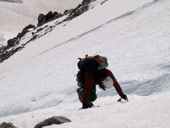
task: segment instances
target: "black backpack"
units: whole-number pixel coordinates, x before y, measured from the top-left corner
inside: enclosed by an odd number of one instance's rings
[[[79,58],[78,67],[80,70],[81,71],[85,70],[92,71],[97,71],[102,69],[106,69],[104,68],[108,67],[108,65],[107,58],[99,55],[94,56],[90,56],[86,55],[85,58]]]

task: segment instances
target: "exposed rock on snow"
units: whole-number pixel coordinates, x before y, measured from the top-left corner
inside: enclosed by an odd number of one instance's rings
[[[90,8],[95,8],[78,17],[71,21],[56,25],[68,17],[69,14],[47,24],[42,25],[34,30],[29,29],[29,32],[21,39],[20,43],[17,47],[22,45],[31,39],[40,38],[35,41],[30,43],[26,48],[12,57],[0,65],[0,83],[1,87],[0,96],[0,124],[5,121],[12,122],[19,128],[34,128],[37,123],[55,115],[64,115],[73,121],[62,125],[54,125],[45,127],[52,128],[113,128],[168,128],[170,125],[170,108],[169,110],[170,102],[170,51],[170,19],[169,15],[170,5],[170,0],[161,0],[153,4],[149,4],[154,0],[122,0],[118,1],[112,0],[108,0],[104,5],[100,6],[102,0],[90,4]],[[79,56],[83,56],[86,54],[101,54],[109,58],[110,68],[114,73],[123,90],[128,96],[130,102],[117,102],[118,96],[114,87],[105,91],[97,90],[97,94],[98,98],[95,102],[96,107],[86,110],[78,110],[81,106],[76,93],[75,77],[74,75],[77,71],[76,63]],[[42,36],[47,32],[47,36]]]
[[[35,26],[30,24],[31,25],[26,26],[22,31],[21,33],[18,33],[17,37],[12,38],[14,39],[9,39],[7,43],[8,45],[8,47],[12,47],[19,43],[19,41],[28,31],[29,33],[29,29],[35,29]]]
[[[56,124],[61,124],[69,122],[71,122],[71,120],[65,117],[61,116],[55,116],[50,118],[49,118],[37,124],[34,128],[40,128],[51,125]]]
[[[74,18],[80,15],[89,9],[89,4],[94,1],[97,1],[95,0],[83,0],[81,4],[78,5],[75,9],[69,10],[70,13],[67,19],[69,20]],[[66,13],[69,11],[67,10],[64,12]]]
[[[4,123],[0,124],[0,128],[18,128],[12,124],[14,123],[10,123],[2,122]]]
[[[83,0],[81,4],[79,4],[76,8],[69,10],[64,10],[66,11],[62,14],[58,13],[59,12],[55,12],[49,11],[45,16],[44,14],[40,14],[38,17],[38,22],[37,27],[38,29],[37,32],[41,31],[45,28],[38,28],[39,27],[51,21],[59,18],[65,15],[69,15],[64,20],[51,27],[47,28],[47,32],[46,30],[45,34],[39,35],[39,37],[40,37],[52,31],[55,26],[61,23],[66,21],[71,20],[76,17],[87,11],[89,8],[89,4],[94,1],[97,1],[95,0]],[[20,50],[24,48],[24,46],[33,40],[35,40],[38,36],[33,31],[32,36],[28,41],[23,44],[20,44],[20,41],[29,30],[30,29],[32,28],[33,30],[37,28],[34,25],[28,25],[23,29],[21,33],[17,33],[19,34],[17,36],[13,38],[8,40],[6,46],[0,47],[0,63],[7,59],[15,53]]]
[[[79,4],[76,8],[68,10],[66,10],[65,9],[64,14],[61,14],[57,12],[52,13],[54,12],[51,11],[46,14],[47,15],[41,14],[39,14],[38,19],[38,25],[36,26],[40,26],[48,22],[61,17],[64,15],[70,14],[69,15],[67,19],[68,20],[70,20],[80,15],[89,9],[89,4],[94,1],[96,0],[83,0],[81,4]]]
[[[62,16],[64,16],[60,13],[56,12],[49,11],[51,12],[49,12],[45,15],[43,14],[39,14],[38,18],[38,22],[37,26],[40,26],[48,22],[61,17]]]
[[[18,40],[20,37],[20,39],[28,32],[29,32],[30,29],[35,29],[36,27],[34,25],[30,24],[24,28],[21,33],[20,32],[17,36]]]
[[[25,45],[21,46],[16,47],[18,46],[16,45],[18,45],[21,38],[28,32],[29,32],[30,29],[35,29],[35,26],[30,24],[31,25],[26,26],[22,31],[21,33],[18,33],[17,37],[15,37],[11,39],[10,38],[7,42],[7,45],[2,47],[0,47],[0,62],[5,61],[3,60],[7,59],[16,52],[23,48],[24,46]]]

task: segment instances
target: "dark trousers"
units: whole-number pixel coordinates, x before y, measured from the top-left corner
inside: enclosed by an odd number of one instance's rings
[[[89,97],[89,101],[92,102],[93,102],[97,99],[96,90],[96,86],[93,86],[90,93]],[[83,96],[83,91],[84,89],[82,87],[77,89],[78,96],[80,101],[82,102]]]

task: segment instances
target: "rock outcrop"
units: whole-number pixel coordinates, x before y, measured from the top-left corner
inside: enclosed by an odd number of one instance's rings
[[[0,128],[18,128],[12,124],[14,123],[10,123],[2,122],[4,123],[0,124]]]
[[[83,0],[81,4],[80,4],[75,8],[70,10],[66,10],[64,13],[64,14],[68,14],[69,12],[69,15],[67,19],[68,20],[70,20],[82,14],[88,10],[89,8],[89,4],[94,1],[97,1],[95,0]]]
[[[61,124],[71,122],[71,120],[65,117],[61,116],[56,116],[46,119],[43,121],[37,124],[36,125],[34,128],[40,128],[51,125],[57,124]]]
[[[94,1],[97,1],[95,0],[83,0],[76,8],[68,10],[64,10],[66,11],[62,14],[58,13],[59,12],[55,12],[49,11],[46,15],[42,14],[39,14],[38,18],[38,22],[37,27],[31,24],[25,27],[17,36],[12,38],[7,41],[7,45],[5,46],[0,47],[0,63],[7,59],[11,56],[18,51],[23,49],[25,45],[34,40],[52,31],[55,26],[60,24],[66,21],[72,20],[74,18],[82,14],[88,10],[89,8],[89,4]],[[33,30],[37,29],[37,31],[32,32],[32,36],[28,41],[23,44],[20,45],[20,40],[24,37],[27,32],[31,31],[32,28]],[[41,27],[43,25],[51,21],[61,17],[65,15],[67,15],[67,17],[63,20],[53,26],[48,26],[48,25]],[[41,32],[39,31],[44,31],[44,29],[46,29],[44,34],[40,35],[36,34],[39,33]]]
[[[63,17],[63,15],[57,12],[54,12],[50,11],[45,15],[43,14],[39,14],[38,18],[38,22],[37,26],[40,26],[48,22],[61,17],[62,15]]]
[[[23,32],[18,33],[18,34],[17,36],[13,38],[8,40],[7,43],[7,45],[5,46],[0,47],[0,63],[7,59],[15,53],[23,48],[25,46],[19,46],[17,47],[18,44],[22,37],[24,37],[27,32],[29,32],[30,29],[34,29],[36,28],[35,26],[30,24],[31,25],[26,26],[22,31]]]

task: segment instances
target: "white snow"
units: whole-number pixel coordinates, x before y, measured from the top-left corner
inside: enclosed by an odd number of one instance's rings
[[[74,127],[81,128],[101,128],[105,127],[112,128],[114,127],[119,128],[168,128],[170,125],[170,75],[170,29],[170,15],[169,11],[170,7],[170,0],[119,0],[119,2],[114,0],[109,0],[101,5],[97,2],[91,5],[92,9],[80,16],[72,20],[59,25],[51,32],[27,45],[23,50],[17,53],[9,59],[4,62],[0,65],[0,84],[1,88],[0,93],[0,123],[4,121],[13,122],[17,127],[32,128],[37,123],[48,117],[61,115],[70,118],[73,122],[60,125],[49,126],[48,128],[55,128],[59,127],[66,128],[70,128]],[[124,93],[128,95],[129,102],[121,103],[117,102],[118,96],[114,88],[109,89],[105,91],[98,89],[98,99],[93,103],[99,107],[83,110],[77,110],[82,107],[76,94],[76,78],[78,57],[84,56],[86,54],[92,55],[99,54],[107,57],[109,62],[109,69],[111,69],[123,89]],[[30,37],[29,32],[21,42],[26,42]],[[48,23],[49,26],[53,25],[55,21]]]
[[[116,101],[118,97],[106,97],[100,98],[94,103],[100,107],[97,107],[85,110],[78,110],[79,106],[81,105],[77,103],[65,104],[50,108],[22,114],[8,117],[4,117],[3,120],[7,120],[13,122],[16,126],[21,127],[30,128],[34,126],[39,122],[52,116],[58,115],[59,116],[61,115],[66,117],[72,120],[72,121],[73,122],[60,125],[54,125],[46,127],[44,128],[75,128],[73,127],[80,128],[97,128],[95,127],[104,128],[104,127],[111,128],[115,127],[118,128],[137,128],[135,127],[142,128],[144,127],[149,128],[165,128],[169,127],[170,123],[169,115],[170,113],[169,106],[170,104],[169,99],[169,95],[170,93],[163,93],[163,94],[148,96],[150,97],[143,97],[134,95],[130,95],[129,98],[130,101],[125,103],[120,103],[116,102]]]
[[[39,14],[41,13],[46,14],[50,11],[57,11],[61,13],[63,13],[65,10],[73,8],[77,6],[83,0],[48,0],[48,3],[47,0],[21,0],[24,2],[20,4],[16,3],[4,2],[0,1],[0,29],[0,46],[6,44],[8,39],[10,39],[16,36],[17,36],[18,33],[21,32],[24,27],[30,24],[32,24],[37,25],[38,17]]]

